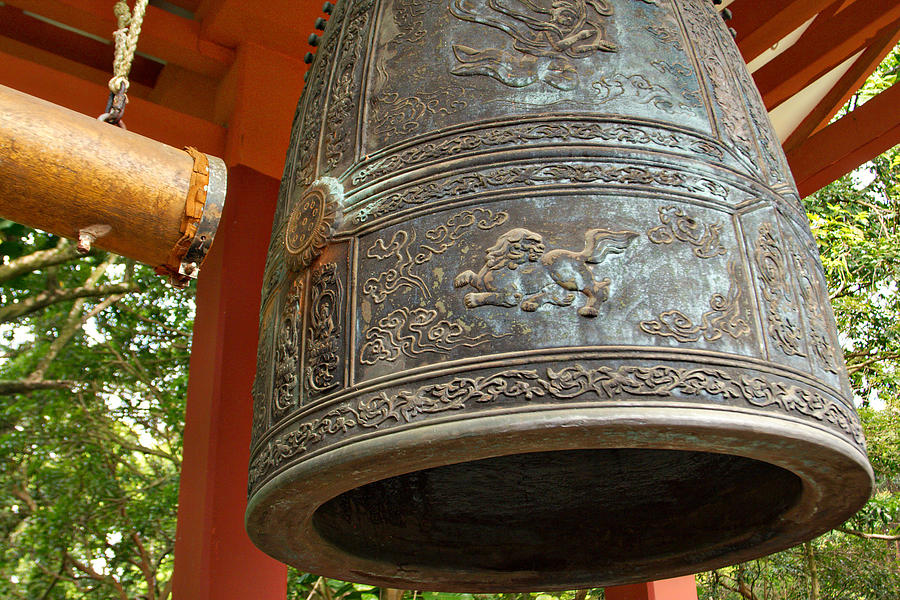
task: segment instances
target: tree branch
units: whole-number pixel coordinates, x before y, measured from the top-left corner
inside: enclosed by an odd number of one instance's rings
[[[76,288],[61,289],[53,291],[45,291],[25,299],[0,308],[0,323],[8,322],[25,315],[35,312],[53,304],[80,298],[109,296],[115,294],[125,294],[138,291],[138,286],[132,283],[120,283],[94,287],[85,286]]]
[[[172,590],[172,578],[170,577],[163,587],[159,594],[158,600],[168,600],[171,594]]]
[[[66,560],[79,570],[95,581],[106,583],[111,586],[116,590],[120,600],[129,600],[126,592],[120,582],[111,575],[104,575],[98,572],[89,565],[78,560],[66,551]]]
[[[746,600],[759,600],[758,598],[745,583],[741,582],[737,583],[737,587],[729,585],[722,581],[722,580],[717,577],[716,584],[728,590],[736,593]]]
[[[61,238],[59,243],[53,249],[38,251],[20,257],[11,261],[5,265],[0,265],[0,283],[8,281],[30,272],[56,265],[75,259],[79,256],[75,248],[66,239]]]
[[[861,362],[847,365],[848,374],[852,374],[869,366],[880,361],[900,359],[900,353],[886,353],[884,354],[878,355]]]
[[[76,382],[68,380],[39,380],[35,381],[27,380],[0,380],[0,396],[22,393],[28,393],[40,390],[51,389],[70,389]]]
[[[123,449],[163,458],[173,463],[175,466],[180,468],[180,459],[176,456],[160,449],[150,448],[138,443],[131,442],[116,433],[109,427],[104,427],[102,431],[96,430],[88,434],[98,438],[103,438],[118,445]]]
[[[38,508],[37,504],[31,495],[26,490],[24,486],[20,487],[14,485],[12,489],[13,495],[23,501],[27,506],[31,515],[37,512]]]
[[[883,534],[869,533],[842,527],[840,527],[835,530],[864,539],[869,539],[891,541],[896,541],[900,540],[900,535],[891,535]]]
[[[81,314],[86,301],[85,297],[76,300],[69,314],[66,322],[60,330],[57,336],[53,341],[47,351],[41,358],[37,366],[27,379],[33,381],[42,379],[53,361],[65,346],[85,324],[89,320],[122,298],[125,294],[115,294],[106,299],[85,314]]]
[[[170,326],[158,320],[143,316],[131,308],[126,306],[121,306],[117,308],[133,316],[139,320],[158,327],[174,335],[190,338],[192,336],[192,332]]]

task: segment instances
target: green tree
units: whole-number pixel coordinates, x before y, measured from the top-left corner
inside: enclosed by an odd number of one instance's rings
[[[193,292],[172,290],[148,269],[111,254],[96,252],[81,258],[67,241],[8,222],[1,222],[3,263],[0,269],[0,330],[3,334],[0,373],[0,536],[0,598],[103,598],[164,600],[170,596],[172,563],[185,394],[193,310]]]

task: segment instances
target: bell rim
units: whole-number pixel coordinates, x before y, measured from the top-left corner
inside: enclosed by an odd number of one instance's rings
[[[625,584],[690,574],[752,559],[782,550],[840,525],[866,503],[874,486],[874,474],[864,451],[836,431],[801,418],[736,407],[632,401],[604,407],[537,407],[518,414],[478,415],[428,425],[426,438],[418,428],[390,431],[382,435],[357,440],[297,463],[265,483],[249,497],[244,521],[251,540],[271,557],[309,572],[343,580],[395,588],[476,593],[577,589]],[[763,543],[755,542],[695,564],[666,567],[608,580],[589,574],[562,579],[563,575],[549,572],[441,569],[428,566],[396,565],[351,554],[325,539],[313,524],[313,515],[329,500],[366,484],[435,467],[539,451],[618,448],[680,450],[738,456],[777,466],[799,477],[803,489],[797,501],[772,523],[775,534]],[[462,439],[481,444],[459,453]],[[268,529],[262,525],[268,520],[276,525]],[[540,438],[538,451],[533,440]]]

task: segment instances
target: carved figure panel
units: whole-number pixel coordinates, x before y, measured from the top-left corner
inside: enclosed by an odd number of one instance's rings
[[[578,114],[613,114],[623,105],[636,105],[631,111],[649,119],[663,113],[672,124],[687,125],[696,131],[709,131],[708,117],[701,101],[700,88],[689,66],[690,62],[670,4],[639,1],[624,3],[607,0],[444,0],[440,2],[404,1],[391,2],[384,15],[390,22],[376,42],[379,50],[368,83],[366,152],[439,129],[455,127],[502,115],[542,115],[552,106],[554,111]],[[655,27],[668,27],[677,43],[667,47],[662,62],[670,68],[639,64],[619,56],[620,37],[627,36],[631,43],[652,45],[658,32]],[[428,69],[412,69],[398,77],[397,60],[429,65]],[[420,26],[424,22],[433,24],[430,29]],[[644,18],[653,26],[644,26]]]
[[[365,342],[361,348],[360,363],[373,365],[380,361],[393,362],[402,356],[415,359],[427,354],[434,355],[447,354],[457,347],[475,348],[510,335],[500,336],[485,333],[473,334],[469,332],[472,327],[460,319],[439,319],[439,311],[435,309],[400,307],[378,321],[376,325],[366,329],[364,336]]]
[[[622,253],[639,234],[632,231],[613,231],[605,229],[590,229],[584,235],[584,248],[579,252],[562,249],[547,250],[543,236],[524,228],[515,228],[501,235],[493,246],[486,250],[484,264],[478,272],[466,270],[458,274],[454,280],[454,287],[461,288],[469,286],[476,290],[465,295],[465,306],[471,309],[486,305],[509,307],[518,306],[522,311],[533,312],[544,305],[571,306],[580,294],[586,297],[584,305],[577,309],[578,314],[585,317],[596,317],[599,313],[597,306],[608,299],[611,280],[595,273],[595,266],[603,263],[608,256]]]
[[[673,205],[658,208],[659,219],[662,224],[647,231],[647,236],[654,244],[670,244],[677,241],[688,243],[694,246],[694,254],[699,258],[709,258],[726,254],[726,250],[720,241],[719,237],[721,230],[721,224],[710,224],[702,225],[693,218],[685,213],[683,209]]]
[[[682,10],[688,34],[696,45],[697,54],[702,56],[701,64],[709,85],[710,94],[720,118],[720,133],[722,139],[738,150],[741,157],[759,173],[755,163],[758,158],[754,142],[754,137],[749,119],[745,109],[741,91],[734,77],[733,72],[726,63],[714,33],[710,28],[715,21],[709,18],[714,8],[705,0],[686,0],[678,3]]]
[[[251,391],[253,402],[253,425],[251,433],[251,448],[269,426],[269,413],[272,394],[272,384],[271,380],[273,349],[273,345],[277,320],[274,315],[276,302],[273,300],[263,304],[260,315],[259,328],[260,335],[258,340],[256,372]]]
[[[312,271],[310,281],[310,305],[308,317],[304,387],[306,391],[304,401],[336,388],[342,384],[343,378],[341,370],[343,351],[342,347],[343,329],[343,287],[336,263],[330,262],[316,268]]]
[[[843,360],[840,354],[840,347],[837,341],[829,332],[828,319],[826,313],[830,301],[810,259],[801,251],[793,250],[791,256],[799,282],[799,293],[807,316],[809,328],[809,345],[813,359],[817,362],[820,367],[834,374],[840,373]]]
[[[512,51],[496,47],[473,48],[462,44],[453,44],[452,48],[458,63],[450,72],[457,75],[481,75],[488,76],[510,87],[521,88],[540,82],[561,90],[572,90],[578,83],[578,73],[571,61],[587,57],[599,52],[616,52],[617,46],[610,38],[606,23],[614,14],[613,5],[607,0],[558,0],[547,6],[532,0],[486,0],[482,6],[476,6],[473,0],[450,0],[450,11],[457,19],[488,26],[513,38]]]
[[[695,324],[686,314],[677,309],[663,312],[654,320],[643,321],[638,325],[642,331],[651,335],[671,338],[679,342],[696,342],[703,339],[711,343],[727,335],[735,339],[749,335],[751,331],[748,319],[748,310],[742,295],[743,283],[739,275],[741,267],[739,261],[732,261],[727,265],[731,282],[727,294],[716,293],[709,299],[709,310],[703,313],[699,322]]]
[[[274,375],[271,412],[273,422],[282,418],[298,405],[300,390],[298,389],[300,364],[299,357],[300,339],[299,332],[302,325],[303,279],[298,277],[285,297],[277,332],[277,338],[274,355]]]
[[[294,179],[290,184],[304,187],[310,184],[316,176],[316,168],[325,101],[328,93],[326,86],[329,80],[333,65],[330,61],[318,60],[313,63],[304,89],[309,91],[302,96],[304,102],[299,133],[297,137]],[[333,55],[338,42],[340,31],[331,28],[325,35],[319,47],[318,54],[325,56]],[[342,21],[344,8],[348,2],[338,2],[332,17],[338,24]]]
[[[482,230],[490,230],[505,222],[509,215],[504,211],[496,211],[486,208],[476,208],[455,213],[444,222],[426,231],[423,240],[416,244],[418,235],[414,229],[399,229],[388,239],[381,237],[376,238],[366,251],[365,258],[376,259],[380,273],[365,280],[362,289],[363,294],[377,304],[383,303],[387,297],[399,291],[416,290],[425,298],[431,298],[432,292],[419,272],[419,266],[429,262],[434,256],[443,254],[456,245],[461,236],[473,227]]]
[[[340,46],[338,59],[333,82],[330,89],[324,133],[324,169],[334,173],[336,167],[347,164],[355,156],[356,130],[354,117],[358,110],[358,105],[365,92],[362,88],[363,51],[368,41],[371,17],[373,13],[374,0],[354,0],[348,16]]]
[[[789,256],[779,238],[774,224],[766,222],[759,227],[755,248],[755,260],[759,270],[761,292],[765,303],[767,330],[769,336],[779,350],[785,355],[805,357],[803,333],[799,312],[799,307],[791,282],[789,270]]]

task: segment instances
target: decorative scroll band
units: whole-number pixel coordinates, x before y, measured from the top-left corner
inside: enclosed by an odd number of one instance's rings
[[[359,428],[374,429],[412,423],[418,416],[470,409],[476,405],[510,401],[567,401],[589,396],[602,400],[613,400],[630,397],[679,398],[705,395],[726,400],[741,400],[754,407],[775,409],[788,414],[802,415],[830,425],[843,432],[864,450],[865,442],[858,420],[851,409],[812,390],[795,384],[713,368],[680,368],[664,365],[646,367],[631,365],[589,368],[582,365],[573,365],[557,370],[548,367],[542,375],[537,369],[510,369],[484,376],[460,377],[390,394],[383,392],[334,408],[323,415],[269,441],[251,462],[249,483],[251,490],[269,473],[303,454],[330,436]]]

